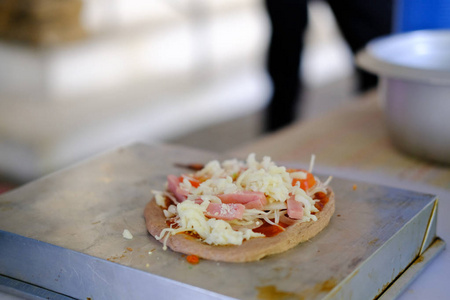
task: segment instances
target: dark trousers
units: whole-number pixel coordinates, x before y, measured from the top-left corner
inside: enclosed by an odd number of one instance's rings
[[[267,69],[273,85],[273,94],[267,107],[265,127],[266,131],[273,131],[289,124],[294,120],[302,85],[299,75],[299,71],[301,67],[301,57],[303,46],[303,39],[308,20],[307,7],[308,0],[265,0],[266,7],[272,28],[272,32],[267,57]],[[376,37],[388,34],[392,31],[392,16],[393,0],[327,0],[334,14],[341,32],[353,53],[357,52],[365,46],[367,42]],[[374,87],[377,83],[377,78],[373,75],[356,68],[358,83],[357,91],[362,92]]]

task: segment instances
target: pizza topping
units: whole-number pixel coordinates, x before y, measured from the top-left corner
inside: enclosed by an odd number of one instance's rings
[[[244,229],[237,231],[233,230],[230,224],[223,220],[218,219],[216,215],[214,218],[207,218],[206,214],[209,206],[213,204],[208,201],[203,201],[200,205],[192,201],[185,201],[177,205],[178,218],[167,228],[163,229],[159,237],[155,239],[164,239],[164,251],[166,248],[166,243],[167,239],[171,234],[175,234],[183,232],[195,232],[202,240],[208,244],[217,245],[225,245],[229,244],[240,245],[245,240],[254,237],[263,236],[253,232],[249,229]],[[225,209],[224,214],[228,213],[228,209]],[[240,205],[244,208],[242,204],[233,204],[236,205]]]
[[[241,245],[244,240],[247,240],[253,237],[263,237],[263,235],[256,233],[249,229],[241,229],[237,231],[233,230],[230,224],[223,220],[219,220],[212,218],[208,220],[208,224],[211,226],[211,232],[209,236],[204,240],[207,244],[218,245]]]
[[[174,195],[178,202],[182,202],[186,200],[187,199],[188,191],[180,186],[180,179],[174,175],[170,175],[167,177],[168,183],[168,190]]]
[[[281,223],[273,225],[266,222],[264,222],[261,226],[253,230],[256,232],[263,234],[267,237],[271,237],[276,235],[284,231],[286,229],[283,229],[289,226],[288,224]]]
[[[244,210],[245,210],[245,206],[241,204],[233,203],[229,204],[219,203],[210,203],[207,208],[205,215],[210,218],[213,218],[225,220],[242,219]]]
[[[298,220],[298,219],[302,219],[303,215],[303,206],[301,202],[297,201],[296,201],[294,196],[293,196],[287,200],[287,214],[290,218]]]
[[[284,167],[278,167],[266,156],[261,164],[254,163],[254,155],[250,155],[248,160],[249,168],[240,174],[235,183],[239,188],[250,191],[263,192],[266,196],[269,202],[273,202],[277,201],[284,202],[289,196],[291,184],[291,180],[289,175]]]
[[[216,196],[224,203],[239,203],[244,204],[246,208],[250,209],[251,208],[262,209],[267,203],[267,199],[264,193],[262,192],[244,191],[240,191],[242,192],[238,192],[227,194],[221,194]]]
[[[165,214],[166,219],[174,217],[177,215],[177,207],[174,205],[170,205],[168,208],[168,209],[163,210],[164,216]]]
[[[320,211],[322,211],[323,207],[328,203],[329,199],[328,195],[322,192],[319,192],[315,195],[318,200],[317,202],[316,200],[315,207]]]
[[[314,162],[313,157],[308,171],[301,169],[287,169],[282,166],[278,166],[267,156],[258,162],[254,154],[250,154],[245,162],[239,161],[235,159],[222,162],[212,161],[196,172],[179,176],[172,175],[168,176],[167,192],[155,192],[156,203],[162,208],[166,219],[170,221],[170,227],[163,229],[157,239],[163,239],[165,250],[167,238],[171,235],[183,232],[188,233],[211,245],[240,245],[244,241],[251,238],[268,236],[265,232],[272,236],[283,231],[285,227],[300,222],[317,221],[315,214],[326,204],[327,187],[332,177],[323,183],[311,173]],[[277,228],[267,229],[271,226]]]
[[[298,183],[300,184],[300,188],[306,191],[310,188],[314,186],[316,183],[316,181],[313,174],[309,172],[303,171],[298,171],[291,173],[291,177],[293,177],[292,181],[292,185],[294,186]],[[301,176],[298,175],[301,174]]]

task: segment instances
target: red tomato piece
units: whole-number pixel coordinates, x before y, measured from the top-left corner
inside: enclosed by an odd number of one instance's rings
[[[200,185],[200,181],[199,180],[195,178],[187,177],[187,178],[193,187],[196,188]],[[184,176],[180,176],[179,179],[180,182],[183,182],[184,178]]]
[[[307,178],[305,179],[300,179],[294,178],[292,181],[292,185],[294,186],[298,183],[296,182],[300,182],[300,188],[306,191],[310,188],[314,186],[316,183],[316,181],[313,174],[305,170],[297,169],[289,169],[287,170],[289,173],[298,172],[300,171],[306,173]]]

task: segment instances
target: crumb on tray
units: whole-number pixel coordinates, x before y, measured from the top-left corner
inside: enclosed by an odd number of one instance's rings
[[[129,230],[125,229],[124,230],[122,234],[125,239],[129,239],[129,240],[133,239],[133,235],[131,234]]]

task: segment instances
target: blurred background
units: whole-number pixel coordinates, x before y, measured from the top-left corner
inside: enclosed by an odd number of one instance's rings
[[[270,28],[262,1],[254,0],[167,0],[1,0],[0,12],[0,177],[19,182],[26,182],[107,150],[136,140],[176,143],[218,151],[225,151],[262,134],[261,113],[267,103],[271,89],[265,70],[265,58]],[[347,99],[344,94],[350,91],[352,71],[350,52],[340,37],[329,8],[322,1],[313,1],[310,6],[311,17],[305,53],[304,76],[310,98],[323,98],[333,105],[312,101],[303,115],[312,115],[337,106],[336,98]],[[337,83],[343,92],[326,92]]]
[[[270,32],[270,27],[263,2],[257,0],[0,0],[0,177],[5,184],[0,189],[7,189],[10,183],[24,183],[121,145],[137,140],[174,143],[222,152],[262,135],[262,113],[269,99],[271,88],[265,69],[265,59]],[[305,86],[301,115],[303,119],[311,118],[335,109],[351,99],[354,83],[352,55],[342,38],[327,3],[316,0],[309,3],[310,17],[303,59],[302,74]],[[404,15],[402,24],[406,24],[410,15]]]

